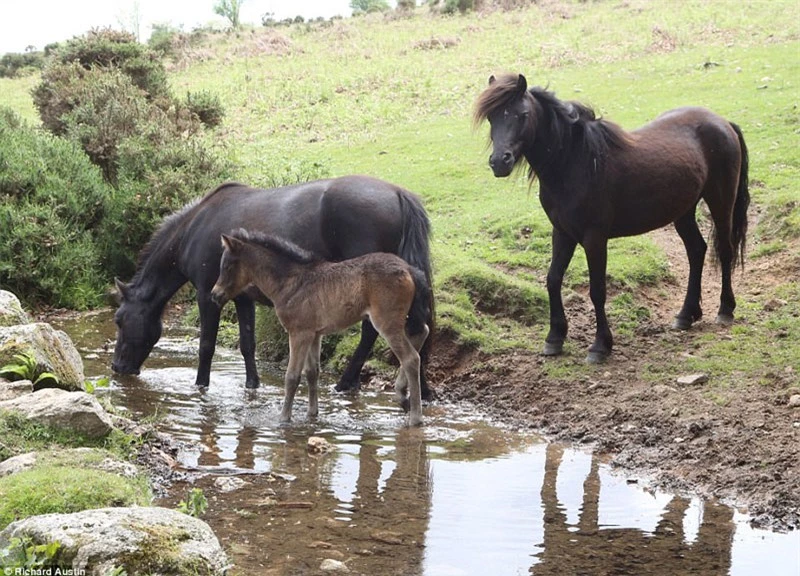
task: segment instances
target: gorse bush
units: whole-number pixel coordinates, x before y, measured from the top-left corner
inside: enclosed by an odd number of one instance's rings
[[[113,188],[108,195],[103,219],[96,224],[94,240],[106,278],[114,276],[128,277],[133,273],[137,254],[162,218],[215,186],[228,175],[227,165],[215,144],[204,133],[204,126],[214,127],[222,121],[224,111],[219,99],[209,92],[190,94],[185,103],[173,97],[168,90],[165,69],[156,52],[136,42],[131,34],[100,29],[55,48],[42,74],[42,80],[33,92],[33,99],[46,129],[79,145]]]
[[[0,110],[0,286],[14,292],[26,302],[81,309],[99,304],[104,285],[100,268],[101,256],[92,233],[103,219],[109,191],[98,170],[75,144],[27,126],[9,110]]]

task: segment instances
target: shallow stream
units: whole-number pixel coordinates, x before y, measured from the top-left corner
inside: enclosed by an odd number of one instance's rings
[[[187,443],[178,460],[193,482],[174,486],[172,495],[156,504],[173,507],[194,486],[202,488],[210,503],[205,517],[235,562],[234,575],[321,575],[324,560],[343,562],[353,574],[381,576],[608,575],[746,575],[797,576],[800,572],[800,532],[781,534],[750,528],[747,516],[728,506],[690,496],[654,491],[641,479],[621,476],[591,453],[551,443],[531,433],[509,429],[462,405],[433,404],[425,407],[425,425],[420,429],[403,428],[403,413],[393,404],[391,392],[368,390],[353,398],[331,394],[330,379],[322,381],[319,418],[313,423],[305,419],[304,385],[298,394],[291,427],[277,426],[282,393],[281,374],[277,368],[262,369],[262,388],[245,392],[243,363],[237,351],[220,350],[214,360],[210,389],[202,393],[194,387],[197,342],[193,331],[171,330],[161,339],[139,377],[116,377],[109,392],[116,404],[137,418],[152,417],[159,428]],[[87,377],[108,376],[115,332],[110,311],[53,322],[70,335],[84,356]],[[310,436],[324,437],[335,448],[326,454],[310,454],[306,445]],[[225,492],[230,477],[245,481],[237,490]]]

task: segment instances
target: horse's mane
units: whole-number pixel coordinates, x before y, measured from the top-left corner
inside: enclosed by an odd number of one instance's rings
[[[224,189],[233,186],[240,186],[241,184],[233,182],[226,182],[209,192],[201,198],[191,201],[178,211],[172,214],[165,216],[151,237],[141,250],[138,257],[136,272],[130,284],[135,284],[143,272],[144,266],[159,248],[170,242],[188,220],[191,213],[208,199]]]
[[[321,261],[321,259],[317,254],[302,248],[296,244],[286,239],[272,235],[265,234],[257,231],[250,231],[243,229],[239,229],[231,232],[232,237],[247,243],[253,244],[271,251],[292,261],[299,264],[309,264]]]
[[[536,100],[542,111],[537,123],[537,130],[548,130],[548,148],[555,152],[549,163],[582,160],[586,162],[591,160],[591,167],[594,172],[601,170],[608,152],[613,149],[623,149],[630,145],[632,141],[630,134],[616,124],[598,117],[592,108],[579,102],[559,100],[553,92],[541,87],[532,87],[526,93]],[[494,111],[507,106],[520,96],[519,75],[509,74],[496,78],[481,94],[476,102],[473,119],[476,126],[487,119]],[[534,178],[535,174],[531,166],[530,178]]]

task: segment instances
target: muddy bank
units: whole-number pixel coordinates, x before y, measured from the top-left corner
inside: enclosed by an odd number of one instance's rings
[[[446,400],[471,402],[516,425],[538,429],[552,438],[591,445],[611,457],[613,465],[650,476],[665,488],[694,491],[745,507],[757,526],[783,530],[800,528],[800,407],[791,407],[789,399],[798,392],[797,358],[785,362],[773,361],[766,352],[735,348],[750,345],[740,333],[775,324],[774,342],[800,337],[791,333],[797,321],[786,328],[780,318],[797,313],[775,298],[772,289],[799,274],[800,257],[757,259],[734,283],[743,313],[733,328],[723,328],[712,323],[719,295],[718,275],[711,269],[704,274],[704,305],[707,315],[688,333],[668,330],[672,315],[680,308],[685,282],[685,258],[667,230],[656,234],[656,241],[663,245],[673,266],[675,284],[636,296],[651,309],[651,319],[640,323],[629,336],[618,337],[612,357],[604,366],[590,367],[583,362],[593,334],[593,310],[588,296],[573,297],[567,311],[570,322],[570,342],[563,357],[547,359],[529,351],[489,357],[457,348],[445,335],[439,335],[431,369],[438,393]],[[730,363],[728,373],[697,384],[678,384],[677,378],[686,374],[693,358],[714,354],[706,348],[721,341],[731,345],[730,359],[711,359]],[[746,362],[760,362],[753,355],[763,354],[763,366],[737,371]]]

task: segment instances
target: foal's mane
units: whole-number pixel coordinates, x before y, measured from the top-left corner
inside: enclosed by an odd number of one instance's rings
[[[243,229],[239,229],[231,232],[230,236],[244,242],[258,246],[276,253],[280,256],[284,257],[295,263],[302,264],[309,264],[318,262],[322,259],[316,254],[302,248],[296,244],[286,239],[272,235],[265,234],[257,231],[250,231]]]
[[[544,158],[536,159],[546,164],[563,166],[567,161],[589,164],[594,172],[601,171],[609,152],[616,149],[623,149],[631,145],[633,141],[631,135],[618,125],[597,116],[591,107],[575,101],[563,101],[557,98],[553,92],[541,87],[533,87],[525,92],[537,102],[541,111],[536,126],[537,133],[533,137],[546,133],[548,149],[554,152],[549,159]],[[508,74],[499,77],[483,91],[476,102],[473,121],[476,126],[487,119],[495,111],[506,107],[521,96],[518,75]],[[536,175],[532,166],[529,177],[533,179]]]

